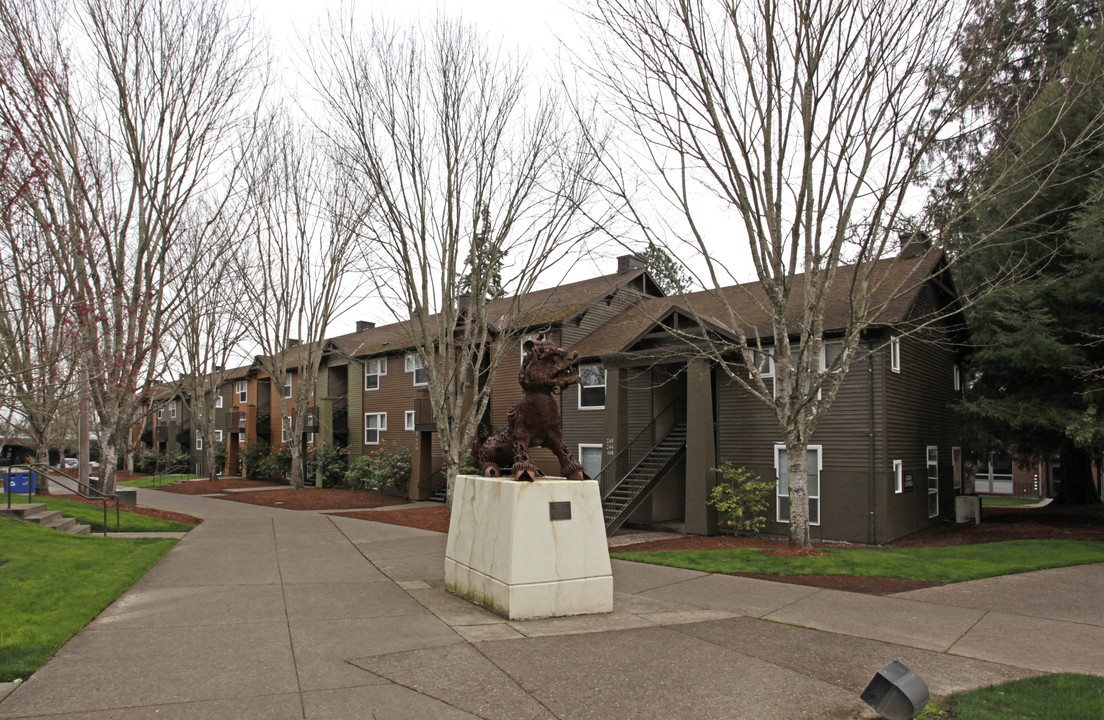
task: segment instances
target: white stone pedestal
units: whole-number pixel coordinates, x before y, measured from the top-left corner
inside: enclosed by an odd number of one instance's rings
[[[560,478],[544,478],[529,482],[461,475],[456,479],[446,553],[445,582],[448,590],[511,620],[613,612],[613,583],[598,486],[595,481],[573,481]]]

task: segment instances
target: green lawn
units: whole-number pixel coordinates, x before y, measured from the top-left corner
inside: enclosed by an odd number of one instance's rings
[[[177,541],[173,539],[128,539],[70,535],[15,519],[0,518],[0,682],[26,677],[47,661],[74,635],[154,565]]]
[[[103,510],[101,505],[92,505],[64,498],[52,497],[45,498],[36,497],[33,502],[45,502],[48,509],[58,511],[68,517],[73,517],[80,523],[90,525],[93,532],[103,532]],[[119,509],[119,532],[187,532],[195,526],[188,524],[157,519]],[[107,528],[109,532],[115,531],[115,505],[109,501],[108,506]]]
[[[1067,720],[1098,720],[1104,717],[1104,678],[1086,675],[1054,674],[1010,682],[954,695],[944,700],[931,701],[920,716],[920,720]]]
[[[961,546],[930,548],[838,549],[826,550],[824,555],[807,557],[771,557],[756,549],[740,549],[701,551],[673,551],[612,553],[610,557],[715,573],[755,573],[785,575],[850,575],[899,578],[938,583],[953,583],[989,577],[1071,565],[1104,562],[1104,541],[1024,540]]]
[[[1043,501],[1042,500],[1033,498],[994,497],[982,497],[981,500],[983,507],[1007,507],[1016,506],[1035,505]]]
[[[163,487],[179,480],[186,480],[206,478],[206,476],[202,476],[191,474],[169,474],[171,475],[150,476],[146,476],[118,482],[117,484],[123,486],[137,488]]]

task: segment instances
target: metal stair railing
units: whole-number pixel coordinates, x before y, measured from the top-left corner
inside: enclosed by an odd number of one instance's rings
[[[686,399],[678,398],[671,402],[658,413],[647,426],[640,431],[615,457],[600,470],[597,477],[601,496],[604,500],[620,482],[627,475],[661,442],[663,438],[654,439],[654,431],[661,421],[670,422],[671,429],[686,420]],[[624,468],[624,472],[618,472],[618,467]]]
[[[613,534],[636,510],[650,494],[663,478],[686,454],[685,437],[673,443],[668,442],[676,432],[680,433],[685,432],[685,423],[681,422],[672,428],[656,446],[631,470],[622,479],[612,490],[602,504],[607,536]],[[658,466],[645,468],[644,463],[658,461]]]
[[[94,501],[100,501],[103,508],[103,535],[107,538],[108,528],[107,517],[108,499],[114,500],[116,519],[115,533],[119,531],[120,524],[119,515],[119,501],[117,496],[113,494],[109,495],[92,486],[73,477],[62,470],[58,470],[49,465],[42,463],[32,463],[25,465],[13,466],[8,469],[9,475],[12,469],[19,467],[28,468],[28,475],[31,470],[48,476],[50,482],[56,482],[80,497]]]

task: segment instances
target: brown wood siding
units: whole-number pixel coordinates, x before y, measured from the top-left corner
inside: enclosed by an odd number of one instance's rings
[[[357,386],[361,389],[362,407],[357,415],[358,435],[352,436],[353,419],[350,415],[350,443],[359,446],[361,454],[373,452],[384,444],[401,444],[413,450],[416,432],[405,430],[404,412],[414,410],[416,393],[420,388],[413,385],[414,374],[405,371],[405,355],[387,356],[387,373],[379,377],[379,388],[374,390],[363,389],[364,367],[363,363],[355,363],[358,373]],[[387,429],[379,433],[380,445],[368,445],[364,443],[364,415],[369,413],[387,413]],[[353,378],[350,376],[350,398],[352,394]]]
[[[860,360],[842,381],[833,403],[822,419],[809,444],[821,446],[820,505],[820,524],[811,528],[811,536],[867,543],[869,536],[869,494],[871,431],[869,381],[867,368]],[[776,478],[774,463],[775,444],[783,442],[784,436],[771,409],[732,379],[720,372],[718,379],[716,414],[719,458],[747,468],[766,478]],[[776,508],[773,498],[766,532],[784,535],[789,533],[789,523],[775,522]]]
[[[879,458],[879,492],[884,496],[885,510],[880,514],[877,542],[887,542],[954,516],[953,470],[951,459],[951,446],[961,446],[960,424],[952,408],[957,395],[953,388],[954,353],[946,347],[920,336],[905,336],[900,339],[900,373],[891,372],[887,347],[879,353],[878,365],[882,376],[885,416],[884,457]],[[928,518],[926,447],[930,445],[938,447],[939,497],[939,517]],[[914,488],[911,492],[895,493],[892,469],[892,460],[902,460],[905,472],[913,475]]]

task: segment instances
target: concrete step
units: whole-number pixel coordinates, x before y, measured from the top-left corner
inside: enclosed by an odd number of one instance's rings
[[[48,527],[55,527],[64,519],[61,513],[57,511],[44,510],[37,513],[25,515],[23,519]]]
[[[76,535],[90,535],[91,533],[89,525],[79,524],[75,524],[74,527],[69,530],[70,533]]]
[[[17,504],[13,503],[9,509],[6,504],[0,504],[0,516],[13,517],[24,519],[27,515],[40,512],[46,508],[45,503],[25,503]]]

